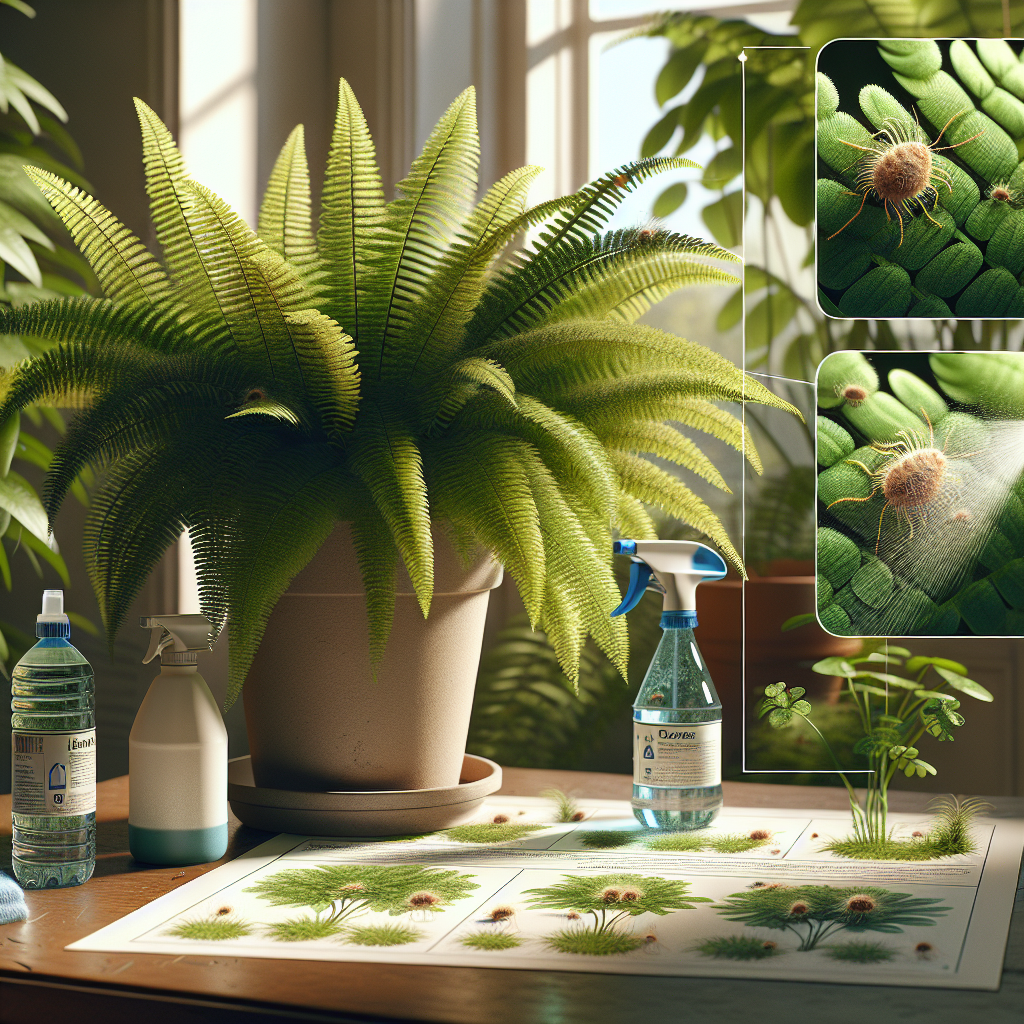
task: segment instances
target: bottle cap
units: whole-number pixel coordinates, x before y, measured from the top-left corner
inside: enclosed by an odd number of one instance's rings
[[[42,598],[42,609],[36,620],[36,637],[62,637],[66,638],[70,636],[70,621],[63,609],[63,590],[44,590]]]

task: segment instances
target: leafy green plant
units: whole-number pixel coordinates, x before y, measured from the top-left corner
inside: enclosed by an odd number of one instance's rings
[[[40,299],[83,294],[96,283],[88,263],[71,248],[62,224],[22,170],[22,163],[34,162],[86,188],[80,151],[63,125],[69,119],[62,105],[46,88],[7,58],[0,57],[0,306],[21,305]],[[49,564],[67,588],[70,584],[67,568],[54,539],[48,535],[46,514],[32,485],[11,467],[14,459],[47,469],[53,452],[32,433],[46,422],[62,433],[65,425],[60,412],[48,406],[34,405],[24,411],[33,429],[24,429],[17,413],[0,426],[0,576],[7,591],[13,590],[11,555],[20,550],[39,578],[43,578],[43,563]],[[7,671],[35,641],[9,622],[0,623],[0,670]],[[9,366],[44,350],[47,344],[39,339],[0,334],[0,365]],[[86,478],[74,481],[75,498],[87,505]],[[1,2],[32,18],[35,10],[18,0]],[[96,632],[90,621],[72,611],[71,618],[77,627]]]
[[[1015,198],[1024,182],[1024,171],[1018,171],[1018,143],[1024,140],[1024,80],[1018,55],[1004,39],[956,40],[942,47],[932,40],[887,40],[880,41],[877,50],[892,69],[893,83],[865,83],[858,99],[866,125],[839,109],[840,99],[830,79],[819,71],[817,82],[818,152],[830,171],[818,179],[818,275],[825,312],[842,316],[1012,317],[1024,315],[1024,294],[1017,279],[1024,268],[1024,252],[1016,235],[1024,236],[1024,217]],[[886,160],[895,152],[918,158],[903,190],[914,193],[907,200],[888,201],[904,194],[888,176]],[[898,89],[914,101],[914,114],[882,86]],[[837,42],[829,54],[839,63],[847,43]],[[918,124],[917,111],[931,131]]]
[[[504,932],[481,932],[468,933],[459,940],[461,945],[471,949],[492,951],[516,948],[524,943],[521,937]]]
[[[252,926],[231,916],[216,915],[208,918],[200,918],[183,921],[169,929],[168,934],[181,938],[198,941],[222,941],[245,937],[252,933]]]
[[[830,657],[817,662],[812,669],[821,675],[846,679],[847,686],[843,698],[855,707],[863,733],[853,750],[865,758],[870,770],[863,807],[851,782],[823,732],[812,721],[813,708],[801,687],[788,688],[781,682],[767,686],[757,714],[775,729],[784,729],[802,722],[815,732],[829,754],[849,795],[854,829],[852,838],[827,847],[846,856],[916,860],[969,852],[967,824],[974,807],[969,805],[949,819],[954,824],[942,831],[941,818],[926,843],[893,841],[887,826],[888,788],[898,770],[910,778],[936,774],[936,769],[921,757],[917,744],[928,734],[939,741],[953,741],[953,732],[965,723],[958,711],[960,703],[948,690],[990,703],[992,696],[984,687],[967,677],[967,667],[948,659],[913,655],[909,650],[882,642],[865,642],[859,657]]]
[[[365,925],[348,929],[344,934],[344,942],[362,946],[387,947],[403,945],[417,941],[423,937],[422,931],[413,927],[399,924],[383,924],[379,925]]]
[[[300,917],[266,925],[267,934],[276,941],[288,942],[309,941],[330,938],[341,933],[343,929],[342,925],[335,921],[327,919]]]
[[[566,823],[583,820],[585,813],[580,810],[577,802],[573,797],[558,789],[549,789],[542,791],[541,796],[554,802],[556,806],[555,822]]]
[[[526,837],[535,832],[544,830],[547,825],[523,823],[513,821],[503,822],[491,822],[460,825],[436,833],[455,842],[482,844],[515,841]]]
[[[706,956],[718,958],[744,961],[765,959],[776,956],[782,952],[774,941],[742,936],[723,936],[703,940],[695,946],[695,950]]]
[[[167,269],[99,203],[45,170],[30,171],[94,266],[108,299],[43,303],[0,317],[0,328],[46,335],[60,343],[7,380],[1,416],[57,390],[92,396],[58,451],[48,479],[45,505],[52,515],[77,467],[101,461],[110,466],[91,517],[86,551],[109,635],[113,636],[146,573],[184,526],[190,529],[197,556],[202,611],[218,624],[228,620],[231,644],[230,700],[237,696],[275,601],[340,520],[351,522],[367,593],[372,659],[378,663],[387,640],[394,606],[393,570],[401,554],[426,615],[434,579],[431,520],[446,523],[462,549],[480,543],[494,551],[518,584],[532,624],[543,626],[571,678],[586,634],[625,672],[626,628],[607,615],[617,601],[609,554],[613,525],[639,537],[654,535],[644,503],[665,509],[711,536],[740,565],[720,523],[684,484],[645,457],[661,455],[706,476],[717,473],[696,446],[662,421],[669,418],[744,447],[739,422],[712,402],[742,398],[790,407],[712,351],[632,321],[654,301],[683,284],[734,280],[705,260],[735,258],[713,245],[658,229],[598,233],[623,196],[643,180],[680,162],[647,159],[613,171],[572,196],[525,211],[525,193],[536,169],[512,171],[473,206],[478,155],[473,92],[464,92],[442,117],[392,203],[385,203],[366,122],[346,82],[342,84],[317,236],[312,233],[301,127],[289,137],[271,177],[255,236],[219,198],[189,178],[169,133],[148,107],[138,102],[154,222]],[[540,225],[537,243],[496,266],[509,241],[530,225]]]
[[[709,898],[688,895],[689,882],[624,873],[593,876],[564,876],[560,882],[524,891],[528,904],[537,909],[563,910],[592,916],[589,926],[572,926],[545,937],[545,943],[558,951],[590,955],[606,955],[628,953],[644,944],[644,938],[626,933],[622,927],[629,919],[647,913],[664,916],[675,910],[691,909],[695,903],[712,902]]]
[[[414,912],[441,913],[447,905],[464,897],[480,886],[469,876],[454,870],[444,870],[414,865],[340,865],[281,870],[261,879],[253,886],[242,891],[254,893],[274,906],[310,907],[318,920],[334,924],[370,911],[396,916]]]
[[[818,616],[825,629],[843,635],[918,633],[942,635],[964,633],[1019,635],[1024,629],[1024,594],[1018,584],[1024,563],[1024,476],[1008,479],[1008,461],[992,417],[999,407],[1013,413],[1012,385],[1024,371],[1024,358],[1019,353],[945,354],[933,356],[937,382],[960,404],[953,410],[946,398],[915,374],[899,367],[888,372],[888,390],[882,390],[876,370],[862,353],[847,352],[828,357],[819,371],[818,464]],[[1002,381],[994,393],[997,409],[989,408],[986,386],[996,378]],[[847,390],[856,394],[852,402],[842,397]]]
[[[877,887],[834,887],[826,885],[793,885],[773,884],[730,895],[715,908],[718,912],[730,920],[741,921],[747,926],[792,932],[799,940],[798,951],[809,951],[818,947],[822,940],[841,931],[899,933],[906,927],[934,925],[936,916],[947,913],[951,908],[938,905],[942,899],[914,896]]]
[[[886,962],[894,958],[897,954],[895,950],[881,943],[873,942],[849,942],[838,944],[830,945],[825,948],[825,954],[835,961],[868,964]]]

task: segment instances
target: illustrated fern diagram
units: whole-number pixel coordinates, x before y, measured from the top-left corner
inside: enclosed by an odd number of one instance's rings
[[[660,456],[724,487],[721,476],[695,443],[664,420],[712,433],[758,460],[737,419],[713,403],[744,399],[792,409],[722,357],[694,343],[634,322],[653,301],[690,282],[736,282],[707,259],[736,260],[732,254],[700,240],[655,229],[600,230],[625,195],[646,178],[681,161],[646,159],[611,172],[573,195],[526,210],[525,196],[537,167],[507,174],[474,205],[478,149],[473,91],[460,95],[440,120],[391,203],[385,203],[371,139],[355,96],[342,80],[317,236],[313,234],[302,127],[291,134],[272,173],[256,235],[215,194],[189,178],[170,134],[149,107],[138,101],[149,193],[163,264],[98,202],[46,170],[29,171],[93,265],[107,298],[43,303],[2,315],[1,329],[52,338],[56,348],[21,367],[6,381],[2,416],[48,395],[72,393],[88,402],[55,455],[44,498],[52,518],[80,467],[101,463],[107,470],[85,530],[87,560],[111,641],[147,573],[185,526],[192,531],[203,611],[216,623],[230,623],[230,701],[237,696],[275,602],[340,519],[351,523],[366,588],[372,659],[381,659],[393,616],[395,564],[402,557],[425,615],[429,610],[433,576],[432,520],[443,521],[464,551],[479,542],[496,553],[519,587],[531,624],[543,626],[565,671],[573,679],[587,633],[624,673],[628,639],[623,624],[608,615],[620,599],[609,562],[613,529],[644,538],[655,532],[646,507],[658,507],[710,536],[742,572],[739,557],[717,519],[680,479],[649,460]],[[512,238],[538,225],[538,242],[495,265]]]
[[[1019,317],[1024,315],[1024,209],[1024,167],[1019,158],[1024,145],[1024,62],[1004,39],[953,40],[946,53],[934,40],[885,39],[876,48],[892,70],[892,83],[866,83],[859,93],[859,117],[840,109],[839,95],[828,76],[817,74],[817,143],[821,165],[817,186],[819,299],[826,314],[853,317]],[[916,143],[923,165],[893,178],[878,158]],[[884,87],[894,83],[911,97],[912,107],[904,106]],[[851,44],[841,40],[829,45],[838,49]]]
[[[1009,352],[920,354],[921,372],[933,374],[942,394],[917,375],[899,367],[889,371],[884,391],[876,371],[863,353],[847,352],[830,355],[819,370],[817,594],[819,622],[828,630],[841,635],[949,634],[1020,635],[1024,629],[1024,482],[1012,446],[1000,432],[1000,422],[1024,418],[1024,355]]]

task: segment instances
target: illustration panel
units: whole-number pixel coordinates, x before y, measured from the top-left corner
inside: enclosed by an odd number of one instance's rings
[[[1024,172],[1019,167],[1019,148],[1024,142],[1024,103],[1020,98],[1022,40],[835,40],[822,47],[817,63],[817,271],[819,304],[826,315],[848,318],[995,318],[1024,316],[1024,291],[1019,284],[1024,265]]]
[[[1024,354],[1016,352],[846,352],[830,354],[820,365],[817,380],[818,529],[817,534],[817,616],[822,627],[837,636],[1024,636],[1024,384]]]

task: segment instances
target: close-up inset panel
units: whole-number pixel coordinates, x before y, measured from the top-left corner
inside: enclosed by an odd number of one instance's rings
[[[818,464],[817,603],[819,621],[825,629],[840,636],[955,635],[1024,635],[1024,421],[1024,354],[1013,352],[844,352],[827,356],[818,370],[817,460]]]
[[[836,40],[821,49],[817,78],[817,203],[819,304],[826,314],[838,317],[1018,317],[1024,315],[1024,171],[1019,170],[1019,149],[1024,143],[1024,40],[985,39],[981,40]]]

